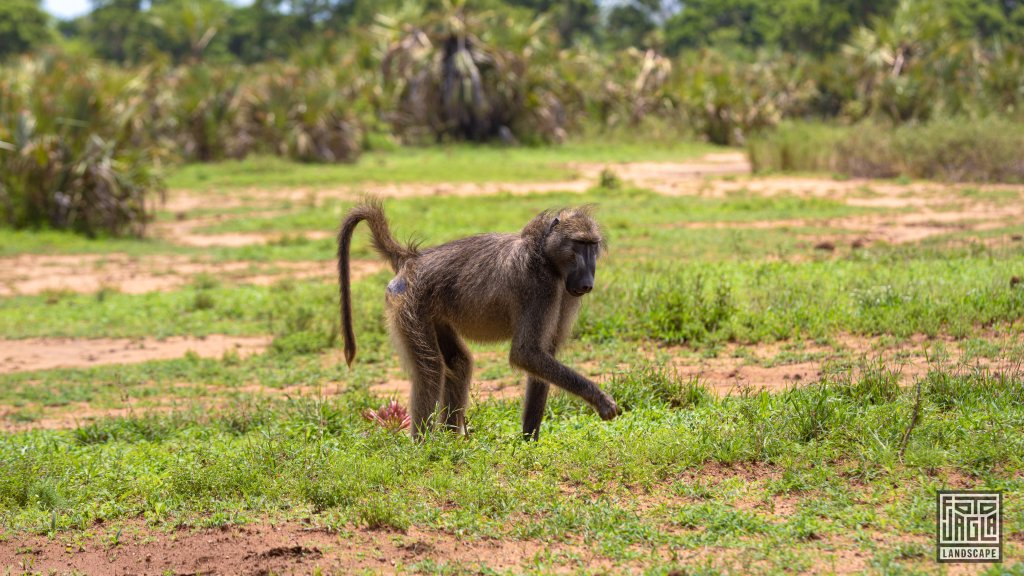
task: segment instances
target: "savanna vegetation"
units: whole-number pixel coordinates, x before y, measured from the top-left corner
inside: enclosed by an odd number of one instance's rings
[[[829,168],[851,175],[925,177],[966,174],[987,180],[1019,181],[1021,163],[1003,151],[1014,145],[1024,91],[1024,9],[1017,2],[806,2],[802,0],[676,3],[641,0],[604,5],[587,0],[566,3],[455,0],[437,3],[265,2],[239,8],[225,2],[103,0],[87,15],[49,27],[35,0],[16,0],[0,12],[0,28],[8,63],[0,69],[1,220],[16,227],[45,225],[94,233],[141,233],[148,196],[160,192],[159,167],[181,162],[208,162],[270,153],[302,162],[353,162],[362,152],[409,144],[467,141],[549,146],[581,134],[618,130],[659,132],[667,137],[738,146],[758,133],[756,168],[772,170]],[[800,134],[814,137],[815,157],[794,152],[785,132],[772,130],[782,121],[825,123],[829,128]],[[958,129],[920,151],[878,133],[911,124],[906,140]],[[956,164],[966,146],[989,161]]]
[[[1024,117],[1024,4],[1011,1],[742,0],[678,2],[569,0],[287,1],[97,0],[88,15],[56,22],[33,0],[0,2],[0,443],[0,573],[537,573],[944,573],[934,561],[935,491],[944,488],[1003,490],[1004,564],[956,567],[970,573],[1024,574],[1024,279]],[[353,244],[353,306],[360,356],[350,369],[340,355],[335,234],[340,217],[364,192],[382,195],[396,235],[432,245],[479,232],[513,232],[541,209],[592,202],[609,243],[563,359],[611,393],[625,413],[606,423],[570,394],[553,393],[539,442],[519,436],[523,376],[509,369],[507,344],[473,345],[476,363],[467,438],[436,431],[417,444],[402,429],[408,387],[386,332],[382,295],[393,274],[379,265],[361,228]]]

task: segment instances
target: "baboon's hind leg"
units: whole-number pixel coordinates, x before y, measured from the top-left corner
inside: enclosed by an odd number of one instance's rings
[[[412,434],[414,438],[420,438],[427,431],[431,417],[437,406],[445,375],[445,364],[439,346],[436,332],[432,324],[406,316],[399,320],[393,322],[394,339],[411,381],[411,415]]]
[[[472,357],[470,351],[454,331],[446,326],[439,326],[437,330],[439,346],[446,366],[445,379],[442,397],[442,418],[447,428],[458,433],[466,434],[466,412],[472,373]]]

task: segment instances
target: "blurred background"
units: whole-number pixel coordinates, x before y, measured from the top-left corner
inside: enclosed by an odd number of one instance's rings
[[[754,170],[823,170],[871,178],[901,176],[983,181],[1020,181],[1024,170],[1013,151],[1021,146],[1018,122],[1024,93],[1024,4],[1015,0],[728,0],[724,1],[608,0],[381,0],[203,0],[4,0],[0,12],[0,147],[9,154],[0,154],[0,218],[17,227],[42,223],[90,232],[141,233],[139,199],[161,187],[165,166],[240,158],[255,153],[278,155],[302,162],[352,162],[365,150],[464,141],[534,146],[558,144],[575,137],[642,134],[649,141],[697,140],[747,148]],[[83,191],[108,197],[102,216],[76,204],[74,192],[35,194],[30,191],[84,171],[95,176],[76,180]],[[97,192],[93,180],[110,184]]]

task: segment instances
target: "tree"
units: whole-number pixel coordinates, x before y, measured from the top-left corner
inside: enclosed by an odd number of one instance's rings
[[[37,48],[51,39],[51,34],[48,24],[48,17],[40,6],[40,0],[4,0],[0,5],[0,58],[27,52]]]
[[[301,41],[305,31],[299,16],[283,12],[279,9],[277,0],[256,0],[252,5],[239,8],[230,13],[224,35],[228,50],[238,58],[245,62],[254,62],[287,56],[292,47]]]
[[[677,15],[669,19],[665,26],[666,45],[670,52],[710,45],[735,45],[751,49],[769,46],[791,51],[800,51],[821,54],[834,52],[849,39],[854,30],[866,24],[875,15],[888,16],[894,9],[898,0],[779,0],[775,1],[755,0],[689,0]]]
[[[661,0],[628,0],[617,4],[609,11],[606,27],[607,38],[610,45],[618,48],[631,47],[642,47],[647,45],[649,37],[667,17],[670,10],[669,5]]]
[[[1016,0],[946,0],[947,12],[952,26],[961,37],[1002,38],[1016,43],[1024,39],[1024,1]]]
[[[673,53],[685,49],[724,43],[748,46],[756,46],[764,43],[763,33],[755,29],[754,23],[759,7],[756,0],[692,0],[687,2],[682,10],[665,24],[666,48]]]
[[[535,15],[545,14],[550,17],[561,38],[564,45],[569,46],[580,36],[594,36],[598,29],[600,18],[600,10],[595,0],[505,0],[510,6],[520,6],[533,10]]]
[[[222,30],[227,23],[231,7],[223,0],[154,0],[148,14],[148,22],[158,33],[155,39],[155,47],[180,62],[185,60],[198,61],[207,53],[225,52]]]
[[[120,62],[137,62],[143,60],[157,32],[144,13],[142,7],[142,0],[94,0],[94,10],[76,21],[78,32],[93,46],[97,56]]]

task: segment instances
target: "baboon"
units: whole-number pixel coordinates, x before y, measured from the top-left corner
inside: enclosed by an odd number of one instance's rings
[[[568,338],[583,296],[593,289],[597,259],[606,245],[588,207],[540,212],[519,233],[475,235],[423,250],[414,244],[403,245],[395,241],[379,200],[370,198],[353,208],[342,221],[338,236],[338,262],[341,318],[346,362],[350,367],[357,351],[352,324],[349,261],[351,237],[358,223],[366,220],[372,235],[372,247],[397,273],[387,286],[385,298],[389,331],[403,365],[412,382],[411,407],[412,435],[418,439],[425,431],[439,402],[438,418],[447,428],[465,434],[465,416],[473,361],[463,338],[481,342],[512,341],[509,362],[528,374],[522,419],[523,433],[528,439],[537,439],[551,383],[584,399],[607,421],[621,413],[613,399],[590,380],[558,361],[555,356]]]

